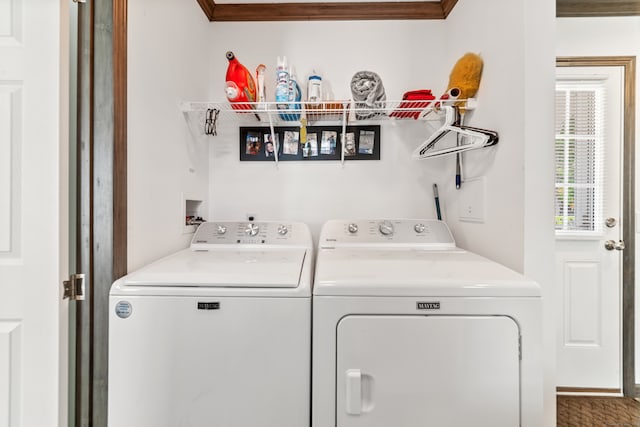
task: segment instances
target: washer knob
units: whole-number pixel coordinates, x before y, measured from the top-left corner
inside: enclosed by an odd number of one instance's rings
[[[381,234],[385,236],[389,236],[393,235],[394,231],[394,228],[392,223],[388,221],[383,221],[379,226],[379,230]]]
[[[217,234],[222,235],[224,235],[227,231],[227,227],[224,225],[218,225],[217,228]]]
[[[350,223],[349,225],[348,223],[348,231],[350,234],[354,234],[358,232],[358,225],[354,223]]]
[[[244,231],[247,235],[252,237],[257,235],[259,231],[259,226],[253,223],[248,223]]]
[[[426,226],[424,224],[420,223],[416,224],[415,223],[414,228],[415,232],[420,234],[424,232],[426,230]]]
[[[284,236],[288,233],[288,229],[286,225],[279,225],[277,231],[278,234],[282,236]]]

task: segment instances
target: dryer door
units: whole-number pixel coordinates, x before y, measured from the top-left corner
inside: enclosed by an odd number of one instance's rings
[[[390,426],[415,427],[469,427],[511,427],[520,425],[519,328],[514,320],[505,316],[415,316],[351,315],[342,319],[338,326],[337,352],[336,411],[337,427],[386,427]]]

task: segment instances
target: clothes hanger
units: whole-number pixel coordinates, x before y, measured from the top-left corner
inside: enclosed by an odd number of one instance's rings
[[[473,127],[460,125],[461,118],[459,110],[457,106],[443,106],[439,107],[445,111],[445,121],[442,127],[435,132],[414,151],[413,157],[421,159],[462,152],[480,148],[487,147],[497,144],[499,138],[497,132]],[[463,144],[447,148],[436,150],[434,145],[451,132],[464,136],[461,140],[471,141]]]

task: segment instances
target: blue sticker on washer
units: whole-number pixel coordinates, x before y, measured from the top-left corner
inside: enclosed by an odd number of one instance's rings
[[[117,316],[124,319],[129,317],[130,316],[132,312],[132,308],[131,304],[127,301],[120,301],[116,304],[115,308],[115,312]]]

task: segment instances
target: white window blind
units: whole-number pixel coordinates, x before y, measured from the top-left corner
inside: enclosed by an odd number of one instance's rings
[[[598,235],[602,233],[603,216],[604,172],[604,139],[605,135],[604,122],[606,107],[606,96],[604,83],[602,79],[584,80],[563,80],[556,81],[555,116],[556,123],[555,150],[555,227],[557,235]]]

